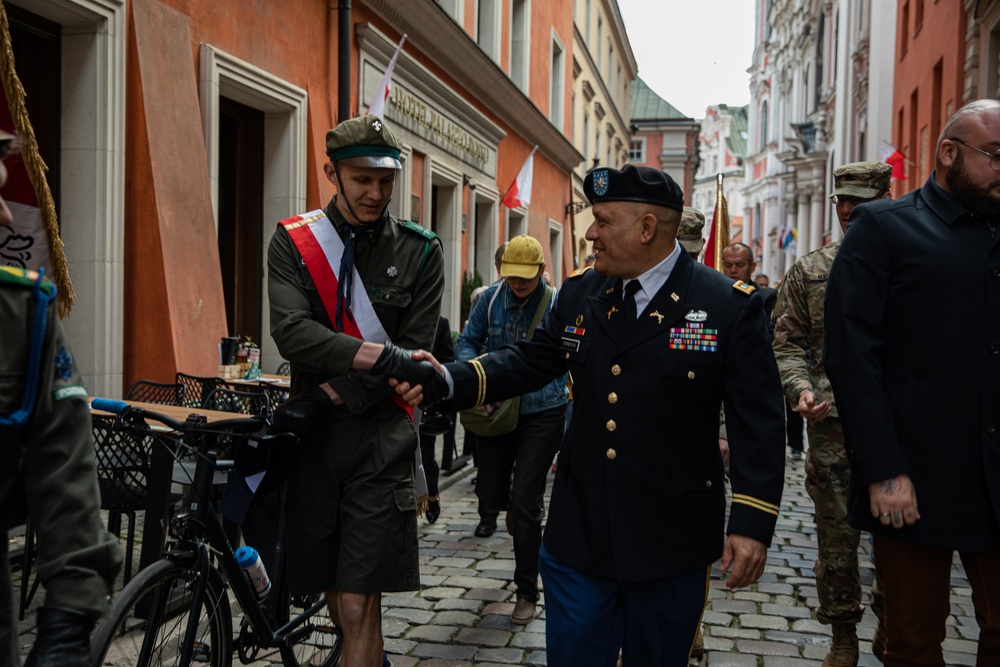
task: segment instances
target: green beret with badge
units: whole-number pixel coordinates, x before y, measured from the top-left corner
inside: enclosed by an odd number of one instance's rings
[[[843,165],[834,170],[835,189],[831,192],[831,196],[840,196],[853,197],[861,199],[873,199],[883,194],[889,190],[892,168],[889,164],[882,162],[857,162]]]
[[[326,153],[331,160],[356,167],[402,169],[400,158],[402,144],[380,117],[371,115],[366,115],[344,121],[328,131],[326,138]]]

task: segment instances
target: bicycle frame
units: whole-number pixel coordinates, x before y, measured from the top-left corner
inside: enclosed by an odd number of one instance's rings
[[[197,453],[196,466],[188,501],[188,511],[175,514],[170,523],[171,536],[161,557],[190,568],[187,588],[193,593],[190,600],[185,606],[197,611],[203,603],[211,570],[220,570],[230,587],[259,647],[269,649],[277,648],[282,655],[296,642],[312,632],[312,628],[302,626],[326,605],[324,597],[280,627],[275,629],[276,611],[285,598],[284,549],[285,516],[283,495],[278,522],[277,548],[272,569],[276,576],[268,599],[276,602],[272,605],[262,604],[236,558],[232,544],[212,500],[215,471],[233,469],[233,461],[218,460],[217,440],[219,435],[234,433],[207,425],[204,417],[193,415],[183,423],[145,410],[118,406],[115,411],[102,405],[97,409],[107,409],[120,415],[129,414],[127,410],[138,410],[140,414],[160,421],[175,431],[173,435],[155,434],[154,440],[161,444],[160,438],[178,439]],[[180,666],[190,666],[194,658],[199,615],[193,612],[188,618],[180,658]],[[168,600],[163,599],[163,591],[157,591],[153,598],[147,619],[148,627],[154,629],[160,625]],[[154,632],[146,632],[140,654],[142,665],[150,658]],[[248,420],[231,420],[221,425],[241,423],[245,426]],[[212,564],[211,551],[216,555],[216,565]],[[243,648],[237,643],[232,648]]]

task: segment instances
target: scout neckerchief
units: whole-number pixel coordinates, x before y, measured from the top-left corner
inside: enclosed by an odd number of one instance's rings
[[[333,223],[321,209],[310,212],[281,221],[301,256],[317,290],[329,318],[335,329],[349,335],[370,342],[385,343],[389,338],[375,312],[360,276],[352,262],[350,274],[344,282],[344,293],[349,295],[343,304],[338,295],[342,292],[338,275],[346,258],[345,252],[350,253],[354,248],[346,248]],[[413,419],[413,409],[399,395],[393,394],[392,399]]]

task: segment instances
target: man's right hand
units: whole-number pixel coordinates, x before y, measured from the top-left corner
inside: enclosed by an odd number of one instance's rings
[[[803,390],[800,394],[797,402],[796,411],[810,421],[816,422],[823,421],[828,416],[832,410],[833,406],[830,401],[823,401],[817,404],[815,394],[810,390]]]
[[[384,348],[370,370],[374,374],[384,375],[390,377],[390,382],[400,394],[408,393],[415,398],[419,396],[419,400],[409,400],[411,405],[420,405],[424,408],[430,408],[442,402],[447,396],[448,386],[438,363],[433,356],[423,350],[413,351],[397,347],[390,342],[386,342]],[[399,386],[406,384],[407,392],[400,391]]]
[[[324,415],[334,405],[330,397],[324,390],[317,386],[311,386],[280,405],[274,410],[273,429],[277,432],[288,432],[293,433],[301,439],[305,439],[313,434]]]

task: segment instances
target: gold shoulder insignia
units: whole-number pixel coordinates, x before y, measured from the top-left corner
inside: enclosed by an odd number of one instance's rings
[[[567,279],[577,277],[583,275],[587,271],[593,268],[591,265],[587,267],[583,267],[575,270],[569,275]]]
[[[733,288],[748,295],[752,294],[755,290],[755,287],[742,281],[737,281],[733,284]]]

